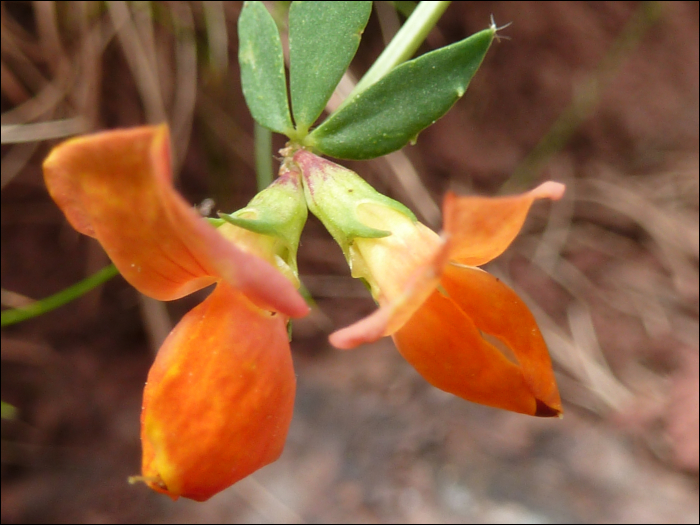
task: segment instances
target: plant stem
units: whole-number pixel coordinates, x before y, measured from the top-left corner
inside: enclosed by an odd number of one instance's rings
[[[17,418],[17,412],[18,412],[16,407],[6,402],[2,401],[0,407],[1,405],[1,410],[0,414],[2,419],[7,419],[9,420]]]
[[[79,282],[53,295],[41,300],[35,302],[26,307],[3,311],[0,315],[0,326],[5,327],[44,314],[72,301],[115,276],[119,273],[114,265],[110,265]]]
[[[256,173],[257,185],[258,191],[262,191],[272,182],[273,178],[272,147],[272,132],[255,122],[254,127],[255,155]]]
[[[450,4],[450,1],[422,1],[416,8],[389,44],[338,109],[343,107],[360,93],[378,81],[395,67],[408,59],[413,55]]]

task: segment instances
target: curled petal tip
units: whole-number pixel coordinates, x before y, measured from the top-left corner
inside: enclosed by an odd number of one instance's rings
[[[352,338],[348,336],[344,333],[347,329],[343,329],[332,333],[329,337],[329,341],[331,345],[338,349],[343,350],[348,350],[353,348],[358,345],[353,344]]]
[[[402,293],[391,300],[385,301],[375,312],[350,326],[335,332],[328,338],[332,345],[340,349],[350,349],[365,343],[371,343],[385,336],[392,335],[408,321],[428,296],[432,294],[439,282],[441,273],[448,261],[449,253],[449,234],[446,234],[439,242],[432,255],[413,271],[405,284]]]
[[[299,293],[295,291],[294,294],[288,297],[287,302],[285,306],[286,314],[293,318],[300,318],[304,317],[309,314],[310,310],[311,310],[309,306],[303,298]]]
[[[536,404],[534,416],[541,417],[556,417],[561,419],[563,417],[563,413],[560,406],[552,406],[536,398],[535,400]]]
[[[469,266],[481,266],[503,253],[516,237],[523,225],[530,207],[536,199],[544,199],[559,200],[563,195],[566,187],[560,183],[550,181],[544,183],[532,190],[522,194],[495,198],[471,196],[459,197],[449,192],[444,198],[444,230],[453,235],[450,260]]]
[[[330,343],[335,347],[342,350],[348,350],[356,347],[362,344],[374,342],[384,336],[391,317],[391,310],[385,307],[377,310],[369,316],[347,327],[337,331],[329,336]]]
[[[530,192],[531,196],[536,199],[548,198],[552,200],[557,200],[561,199],[565,191],[565,185],[554,181],[549,181],[542,184]]]
[[[257,259],[255,268],[250,265],[233,278],[232,282],[254,302],[265,309],[270,309],[293,318],[298,318],[306,316],[310,310],[309,306],[290,281],[265,261]]]

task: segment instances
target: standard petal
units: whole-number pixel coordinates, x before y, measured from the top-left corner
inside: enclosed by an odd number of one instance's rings
[[[546,345],[533,316],[525,304],[512,290],[491,274],[476,268],[469,268],[448,264],[444,271],[441,284],[449,297],[480,332],[498,340],[508,354],[514,356],[531,398],[536,404],[534,415],[543,416],[556,416],[562,413],[561,402]]]
[[[483,338],[474,322],[460,309],[456,303],[436,290],[403,327],[393,335],[397,348],[410,364],[431,384],[441,389],[470,401],[494,407],[532,415],[537,412],[537,403],[526,382],[519,366],[515,364],[494,346]]]
[[[565,189],[564,185],[549,181],[531,191],[520,195],[494,198],[469,196],[459,197],[452,193],[447,193],[443,202],[444,222],[444,231],[450,235],[453,242],[450,260],[469,266],[479,266],[488,262],[504,252],[518,234],[523,225],[528,212],[534,200],[542,198],[557,200],[562,197]]]
[[[166,339],[151,369],[145,389],[142,414],[143,480],[155,490],[176,498],[180,496],[203,501],[258,469],[276,460],[282,451],[292,416],[296,383],[286,329],[286,317],[257,308],[240,292],[226,283],[221,283],[205,301],[186,315]]]
[[[69,140],[54,148],[44,163],[44,177],[50,193],[70,222],[78,231],[97,238],[124,277],[141,292],[160,300],[176,299],[203,287],[222,277],[241,289],[255,301],[286,314],[297,316],[307,313],[307,307],[290,282],[265,261],[244,252],[226,240],[193,210],[172,187],[168,127],[163,125],[105,132]]]
[[[69,140],[54,148],[44,163],[45,180],[50,193],[70,222],[78,231],[97,238],[122,274],[131,284],[144,293],[161,300],[175,299],[214,282],[215,278],[203,261],[183,243],[177,228],[168,218],[164,200],[180,198],[170,187],[169,157],[154,167],[152,152],[154,140],[159,135],[164,135],[167,141],[167,129],[163,126],[110,131]]]

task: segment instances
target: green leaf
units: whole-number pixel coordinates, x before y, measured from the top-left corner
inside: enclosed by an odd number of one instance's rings
[[[295,122],[301,136],[305,134],[321,113],[356,52],[371,11],[372,2],[364,1],[308,1],[292,3],[289,13],[290,81],[290,91]]]
[[[328,118],[305,139],[304,144],[332,157],[357,160],[376,158],[401,148],[409,142],[414,142],[420,132],[445,114],[465,92],[491,44],[496,28],[489,28],[461,41],[426,54],[398,66],[380,80],[358,95],[349,103]]]
[[[239,45],[239,57],[242,87],[246,102],[254,119],[262,126],[276,132],[288,135],[294,131],[290,116],[287,93],[282,46],[277,28],[272,17],[260,1],[245,3],[238,21]]]

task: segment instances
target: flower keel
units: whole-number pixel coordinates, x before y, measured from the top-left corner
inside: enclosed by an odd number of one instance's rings
[[[287,335],[285,317],[259,309],[239,291],[222,282],[205,301],[186,315],[166,339],[149,373],[142,409],[143,480],[152,488],[176,499],[180,496],[203,501],[278,458],[282,451],[292,415],[296,382]]]
[[[437,290],[393,336],[398,350],[431,384],[467,400],[522,413],[539,416],[558,416],[561,412],[561,403],[546,346],[532,315],[515,293],[493,276],[477,268],[461,267],[448,263],[440,282],[444,292]]]

